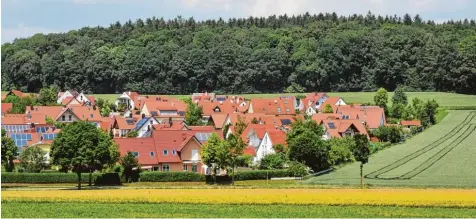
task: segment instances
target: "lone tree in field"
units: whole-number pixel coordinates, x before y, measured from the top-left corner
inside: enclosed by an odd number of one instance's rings
[[[86,172],[90,172],[90,185],[92,182],[92,172],[96,170],[100,170],[106,166],[114,164],[119,159],[119,152],[117,146],[113,141],[108,134],[97,128],[93,125],[85,121],[80,122],[75,122],[63,128],[53,142],[51,149],[52,164],[61,166],[62,169],[71,170],[77,174],[78,178],[78,190],[81,190],[81,173]]]
[[[18,154],[18,149],[16,146],[14,141],[10,138],[8,138],[7,133],[3,128],[1,131],[1,162],[2,164],[5,168],[6,172],[12,172],[14,168],[14,163],[13,161]]]
[[[324,113],[333,113],[333,110],[331,105],[330,104],[326,104],[324,109],[323,112]]]
[[[44,156],[47,154],[41,148],[37,146],[32,146],[34,147],[29,147],[24,151],[21,153],[20,158],[20,167],[23,168],[25,172],[29,172],[38,173],[43,169],[46,167],[45,160],[46,162],[46,158]]]
[[[379,88],[376,93],[374,97],[374,101],[377,106],[379,106],[384,109],[385,114],[388,115],[388,105],[387,107],[388,99],[388,94],[386,89],[384,88]]]
[[[370,152],[369,144],[367,136],[362,134],[356,134],[354,137],[355,144],[355,148],[353,149],[353,153],[355,160],[361,162],[360,167],[360,183],[362,186],[363,182],[363,165],[367,163],[369,158]]]
[[[130,182],[131,177],[133,172],[133,168],[136,167],[138,167],[139,164],[137,158],[131,153],[133,152],[128,151],[126,155],[121,158],[120,161],[121,164],[124,169],[123,175],[124,175],[126,182]]]

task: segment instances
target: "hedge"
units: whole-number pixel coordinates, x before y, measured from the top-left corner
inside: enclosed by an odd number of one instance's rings
[[[1,179],[2,183],[57,183],[77,183],[77,174],[73,173],[19,173],[1,172]],[[117,173],[107,173],[103,174],[97,173],[92,173],[92,179],[95,185],[121,185],[119,174]],[[82,183],[89,183],[89,173],[83,173],[81,179]]]
[[[269,178],[285,177],[289,177],[293,175],[292,173],[287,170],[252,170],[254,171],[250,171],[236,172],[235,175],[234,180],[238,181],[247,180],[261,180]]]
[[[19,173],[1,172],[1,179],[2,183],[77,183],[77,174],[73,173]],[[81,179],[82,183],[89,183],[89,173],[83,173]],[[93,181],[94,181],[99,174],[95,173],[93,175]]]
[[[143,182],[179,182],[196,181],[194,182],[201,181],[205,181],[205,176],[201,174],[189,172],[144,172],[140,173],[140,181]]]

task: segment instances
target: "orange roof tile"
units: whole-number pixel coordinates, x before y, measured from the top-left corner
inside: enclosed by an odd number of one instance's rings
[[[368,133],[366,129],[361,122],[361,121],[353,119],[348,119],[350,120],[344,119],[324,119],[326,120],[322,120],[322,123],[331,136],[331,137],[335,137],[339,138],[343,137],[342,134],[352,127],[354,130],[361,134],[367,135],[368,137]],[[335,125],[332,127],[330,127],[329,123],[333,123]]]
[[[270,138],[273,145],[281,144],[286,145],[287,145],[286,138],[286,133],[284,131],[278,130],[268,130],[267,133]]]
[[[420,120],[404,120],[399,123],[403,126],[421,126],[421,124]]]
[[[219,129],[223,128],[225,121],[228,115],[229,114],[212,114],[211,117],[215,125],[215,128]]]
[[[250,105],[248,109],[250,111],[251,109],[253,113],[263,113],[269,115],[291,115],[295,114],[294,104],[294,100],[292,99],[280,98],[254,98],[250,100]]]
[[[124,156],[128,151],[133,152],[139,152],[138,160],[141,165],[151,165],[158,164],[158,155],[154,140],[153,138],[114,138],[114,141],[118,144],[121,156]],[[155,156],[151,156],[150,152],[154,152]]]
[[[362,121],[365,122],[367,127],[371,129],[375,129],[381,126],[382,121],[384,126],[386,123],[385,114],[383,108],[377,107],[367,106],[365,107],[339,107],[337,111],[338,115],[348,115],[350,120],[351,119],[357,119]]]
[[[13,106],[13,104],[11,103],[1,103],[1,112],[6,114]]]

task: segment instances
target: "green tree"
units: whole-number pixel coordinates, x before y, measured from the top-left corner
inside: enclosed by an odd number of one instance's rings
[[[284,90],[285,93],[304,93],[306,89],[299,84],[292,82],[294,83],[290,83],[292,84],[290,85],[285,89]]]
[[[391,112],[391,114],[393,118],[397,118],[399,119],[404,118],[404,116],[406,113],[406,109],[404,104],[400,103],[395,103],[397,104],[393,104]]]
[[[353,138],[351,137],[345,137],[343,138],[333,138],[329,140],[330,147],[329,156],[329,165],[334,166],[336,166],[354,161],[353,152],[353,148],[355,148],[355,142]]]
[[[315,171],[323,170],[329,167],[328,158],[330,147],[329,143],[321,139],[324,133],[324,132],[321,126],[316,123],[315,121],[311,120],[301,121],[303,120],[298,120],[291,124],[291,130],[287,134],[286,140],[288,144],[288,156],[291,161],[296,161],[301,162],[305,164]]]
[[[286,159],[284,155],[283,157],[283,154],[275,153],[277,154],[268,154],[263,157],[260,161],[259,164],[259,169],[281,169],[283,168],[285,163],[286,163]]]
[[[57,104],[58,96],[58,92],[54,87],[51,87],[47,88],[42,88],[39,93],[37,100],[40,105],[55,105]]]
[[[20,166],[25,172],[29,172],[38,173],[47,166],[45,165],[46,159],[45,157],[46,153],[40,147],[36,146],[30,146],[32,147],[28,147],[23,151],[20,156]]]
[[[109,106],[110,105],[105,104],[107,105],[104,105],[104,107],[100,108],[100,112],[101,116],[105,117],[109,116],[112,111]]]
[[[387,107],[388,101],[388,94],[386,89],[384,88],[379,88],[376,93],[374,97],[374,101],[377,106],[379,106],[384,109],[386,115],[388,115],[388,105]]]
[[[394,105],[399,104],[403,104],[405,107],[408,103],[408,102],[406,94],[404,91],[403,87],[399,86],[394,92],[394,94],[392,98],[392,104]]]
[[[333,113],[333,110],[331,105],[330,104],[326,104],[324,108],[323,113]]]
[[[210,169],[212,169],[212,175],[215,175],[216,165],[218,158],[217,160],[217,155],[220,145],[221,147],[222,141],[220,138],[216,133],[212,133],[212,134],[208,139],[206,143],[201,147],[200,154],[202,162]]]
[[[51,125],[55,124],[55,122],[51,117],[47,116],[45,118],[46,124],[50,124]]]
[[[18,156],[18,149],[13,140],[7,136],[7,132],[3,129],[1,131],[1,160],[2,164],[7,172],[12,172],[14,168],[14,162],[13,162],[16,156]]]
[[[93,170],[100,170],[107,165],[113,165],[119,158],[119,152],[117,146],[107,134],[93,125],[85,121],[75,122],[63,128],[54,140],[51,147],[52,165],[58,165],[65,169],[70,169],[78,175],[78,190],[81,190],[81,173],[86,172],[90,172],[90,184],[91,182],[91,175]]]
[[[133,173],[133,168],[136,167],[136,169],[139,165],[138,160],[132,153],[133,152],[128,151],[127,154],[120,158],[120,163],[124,170],[123,175],[125,178],[126,182],[131,182],[131,177]]]
[[[359,134],[355,134],[357,135],[354,135],[355,147],[353,150],[353,154],[356,161],[360,162],[360,183],[362,186],[363,182],[363,165],[367,163],[369,158],[370,152],[369,144],[368,139],[366,135]]]
[[[380,141],[386,142],[397,143],[401,141],[402,130],[400,126],[382,126],[372,132],[373,135],[377,137]]]
[[[243,140],[241,136],[246,128],[248,124],[246,122],[244,117],[238,116],[238,120],[234,127],[235,133],[233,133],[225,140],[229,143],[224,145],[229,147],[228,151],[229,155],[229,162],[227,162],[231,165],[232,171],[232,183],[234,183],[234,179],[236,164],[237,166],[238,157],[243,155],[244,149],[246,148],[246,144]]]
[[[12,107],[8,112],[8,113],[17,114],[21,114],[25,113],[26,106],[20,97],[13,95],[9,95],[11,96],[7,96],[3,102],[6,103],[12,103]]]
[[[188,125],[192,126],[203,125],[202,117],[203,115],[202,107],[190,101],[187,101],[187,109],[185,113],[185,117],[184,122]]]

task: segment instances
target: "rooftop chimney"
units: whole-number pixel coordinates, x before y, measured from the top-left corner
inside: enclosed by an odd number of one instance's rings
[[[29,121],[30,119],[31,121],[31,113],[29,111],[27,115]]]
[[[274,103],[277,104],[277,100],[274,100]]]

